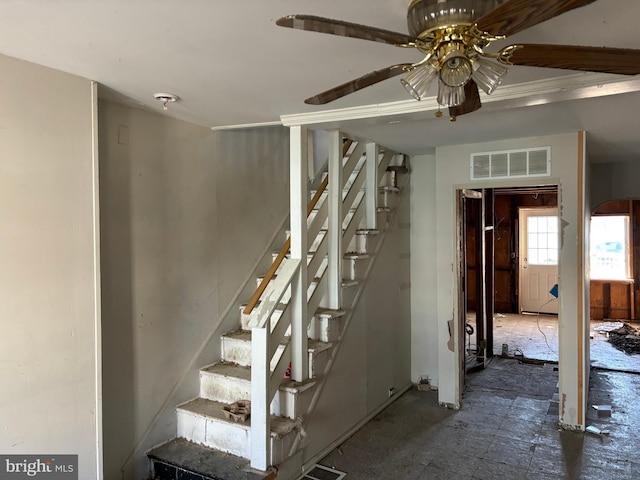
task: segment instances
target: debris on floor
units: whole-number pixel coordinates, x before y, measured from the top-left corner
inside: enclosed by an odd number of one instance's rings
[[[603,429],[601,429],[592,425],[591,425],[586,428],[586,432],[599,436],[605,435],[609,435],[609,430]]]
[[[601,417],[610,417],[611,415],[612,410],[611,409],[611,405],[593,405],[593,408],[598,412],[598,416]]]
[[[593,328],[593,330],[602,333],[607,333],[613,330],[615,330],[623,326],[623,322],[619,321],[605,321],[607,322],[602,322]]]
[[[251,402],[248,400],[240,400],[233,403],[222,407],[224,414],[227,419],[232,418],[236,422],[245,422],[250,415],[251,409]]]
[[[428,376],[420,376],[420,377],[416,386],[419,391],[429,391],[433,389]]]
[[[628,323],[624,323],[621,327],[608,331],[608,341],[618,349],[628,354],[640,354],[640,328],[635,328]]]

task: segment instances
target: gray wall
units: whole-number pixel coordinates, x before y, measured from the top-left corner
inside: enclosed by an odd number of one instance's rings
[[[638,180],[640,177],[640,163],[636,160],[631,159],[626,162],[596,163],[591,165],[591,174],[590,183],[591,197],[590,201],[591,211],[599,205],[607,201],[634,198],[640,198],[640,187]]]
[[[99,291],[97,263],[96,162],[92,146],[94,121],[95,89],[90,81],[4,56],[0,56],[0,134],[0,315],[4,326],[0,340],[0,451],[4,454],[79,454],[79,479],[100,478],[99,327]]]
[[[105,478],[120,478],[122,468],[126,478],[141,478],[146,466],[144,455],[146,450],[175,436],[175,405],[197,396],[198,368],[219,359],[219,334],[239,326],[239,314],[232,317],[233,325],[220,323],[229,307],[234,315],[238,306],[229,304],[288,213],[288,130],[279,128],[218,132],[144,111],[108,102],[100,102],[100,165],[103,289],[103,325]]]

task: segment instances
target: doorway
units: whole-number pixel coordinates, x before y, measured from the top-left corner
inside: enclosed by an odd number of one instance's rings
[[[463,334],[460,338],[461,362],[465,367],[464,375],[473,369],[483,368],[493,356],[507,356],[558,362],[558,302],[551,292],[558,281],[557,265],[559,236],[556,186],[535,187],[479,189],[470,195],[468,191],[460,191],[459,204],[460,234],[460,311],[464,313],[459,325]],[[548,268],[553,262],[552,271],[537,270],[539,262]],[[536,284],[531,283],[535,276]]]

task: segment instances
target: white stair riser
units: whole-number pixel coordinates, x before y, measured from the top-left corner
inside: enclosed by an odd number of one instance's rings
[[[342,275],[343,279],[351,280],[355,280],[357,278],[356,273],[356,267],[357,259],[344,259],[343,262],[343,270]]]
[[[177,435],[190,441],[196,443],[244,458],[250,458],[250,435],[249,424],[233,424],[198,415],[178,409],[177,412]]]
[[[190,441],[240,457],[250,459],[250,423],[229,423],[183,411],[178,408],[177,413],[177,420],[178,424],[177,435]],[[271,464],[275,465],[283,461],[288,455],[296,435],[295,431],[282,436],[271,435],[271,449],[272,455]]]
[[[244,366],[251,366],[252,356],[252,346],[250,340],[240,340],[222,336],[222,350],[223,360],[235,363]],[[271,363],[271,371],[275,368],[277,361],[285,347],[284,345],[279,345],[276,353]]]
[[[324,342],[334,342],[338,340],[342,332],[342,318],[313,317],[308,328],[308,337],[312,339]]]
[[[240,378],[201,371],[200,374],[200,397],[207,399],[225,403],[232,403],[241,400],[250,400],[251,390],[250,381]]]
[[[300,416],[305,414],[313,397],[313,392],[315,391],[315,387],[300,391],[293,391],[289,389],[280,389],[276,394],[271,404],[271,414],[274,415],[287,417],[294,420]]]
[[[250,340],[243,340],[222,336],[222,344],[223,360],[245,366],[251,366],[252,354],[252,346]],[[313,377],[322,373],[323,369],[322,360],[326,351],[323,350],[316,353],[312,351],[309,352],[309,376]],[[286,346],[280,344],[271,364],[271,370],[274,370],[278,359]]]

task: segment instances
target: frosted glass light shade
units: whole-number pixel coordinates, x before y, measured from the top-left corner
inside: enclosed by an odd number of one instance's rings
[[[400,80],[402,84],[411,96],[417,100],[420,100],[426,97],[430,86],[433,81],[437,76],[438,72],[434,66],[430,64],[420,66],[412,70]]]
[[[441,63],[440,72],[440,78],[444,84],[450,87],[460,87],[467,83],[471,77],[473,68],[470,61],[464,56],[461,55],[457,56],[452,56]]]
[[[485,93],[489,94],[493,93],[502,80],[504,76],[508,71],[508,67],[505,66],[496,62],[489,61],[478,57],[473,64],[473,72],[471,76],[476,83]]]
[[[441,81],[439,83],[438,97],[437,98],[438,104],[443,105],[450,107],[461,105],[465,100],[465,96],[464,85],[452,87]]]

